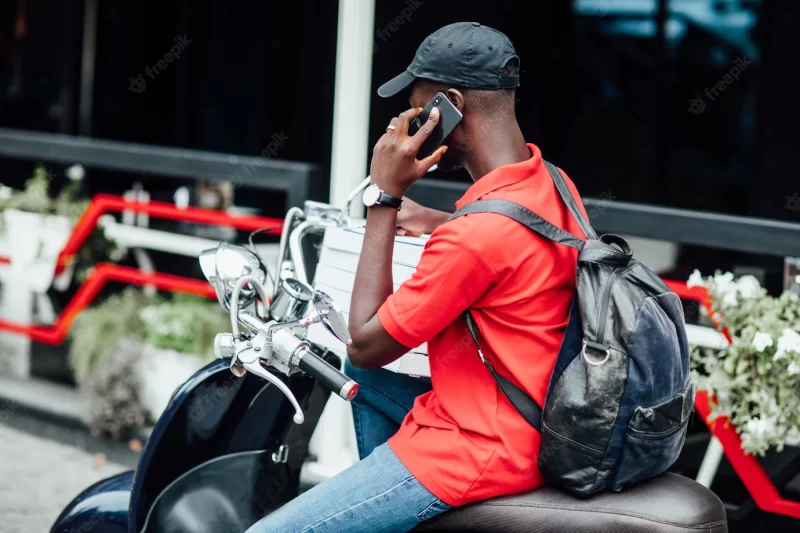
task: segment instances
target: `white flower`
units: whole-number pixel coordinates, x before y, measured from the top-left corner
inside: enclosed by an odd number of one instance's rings
[[[750,275],[744,275],[736,282],[738,294],[744,298],[752,298],[758,295],[761,288],[760,284],[754,276]]]
[[[692,273],[688,279],[686,283],[689,288],[697,286],[704,287],[706,286],[705,281],[702,275],[698,269],[695,269]]]
[[[785,357],[788,352],[792,352],[800,354],[800,334],[792,329],[787,328],[783,330],[781,337],[778,340],[776,353],[773,359],[777,360]]]
[[[726,293],[730,291],[735,290],[734,276],[732,272],[727,272],[723,274],[715,274],[713,279],[716,289],[721,293]]]
[[[795,427],[790,427],[786,434],[786,444],[795,446],[800,445],[800,431]]]
[[[752,342],[752,346],[759,352],[763,352],[767,347],[773,346],[773,340],[770,334],[758,331],[756,334]]]
[[[746,431],[754,436],[763,436],[768,435],[774,432],[776,428],[775,420],[771,418],[767,417],[762,418],[758,417],[754,417],[747,422],[746,427]]]
[[[734,291],[726,292],[722,298],[722,305],[729,307],[734,307],[738,305],[737,291],[733,290]]]
[[[0,200],[6,200],[10,199],[13,195],[13,189],[4,185],[0,185]]]
[[[789,375],[795,375],[800,374],[800,365],[796,361],[792,361],[789,366],[788,365],[787,371]]]
[[[85,170],[83,166],[79,164],[75,164],[67,168],[65,172],[66,176],[71,180],[76,181],[81,181],[85,176]]]
[[[800,284],[800,275],[796,275],[795,278],[794,283],[799,284]]]

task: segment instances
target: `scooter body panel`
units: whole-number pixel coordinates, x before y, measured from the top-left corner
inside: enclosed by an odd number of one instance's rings
[[[218,475],[220,486],[215,488],[205,473],[216,468],[221,472],[232,465],[241,472],[245,465],[253,466],[259,474],[238,479],[253,486],[242,488],[238,505],[252,508],[255,498],[255,508],[266,514],[277,504],[287,501],[297,495],[300,471],[308,451],[308,444],[330,393],[305,374],[295,374],[289,377],[270,370],[291,389],[305,414],[305,422],[299,426],[293,422],[294,409],[282,393],[266,381],[252,374],[237,377],[230,373],[228,360],[215,360],[200,370],[175,391],[168,406],[156,424],[143,450],[136,470],[107,479],[87,489],[70,504],[53,527],[52,533],[76,532],[90,527],[93,533],[143,532],[156,502],[160,502],[160,514],[164,514],[164,502],[177,498],[176,487],[195,476],[204,479],[206,493],[212,500],[230,487],[231,478]],[[341,361],[332,353],[323,355],[329,363],[338,367]],[[146,531],[160,531],[159,526],[151,521]],[[276,495],[267,495],[264,488],[269,486]],[[248,517],[248,510],[235,512]],[[217,466],[206,468],[210,462]],[[121,525],[127,520],[127,527]]]
[[[261,518],[297,496],[296,486],[292,478],[293,472],[287,463],[274,462],[271,451],[250,451],[226,455],[202,464],[181,476],[161,493],[152,507],[140,533],[241,533]]]
[[[128,516],[133,476],[133,471],[128,471],[98,482],[85,490],[72,501],[62,512],[51,529],[51,533],[73,533],[87,531],[95,533],[128,533]]]

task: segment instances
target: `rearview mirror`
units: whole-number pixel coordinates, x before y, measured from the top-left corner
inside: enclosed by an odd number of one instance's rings
[[[317,311],[323,316],[322,323],[331,334],[348,346],[352,344],[352,340],[344,316],[338,308],[331,296],[321,290],[315,290],[312,303]]]
[[[219,302],[226,310],[230,310],[230,300],[235,282],[242,277],[248,275],[255,277],[262,285],[266,284],[268,276],[266,268],[258,256],[244,246],[222,243],[218,247],[202,252],[199,257],[200,265],[204,275],[214,288]],[[257,291],[247,284],[240,292],[239,299],[239,306],[243,307],[253,302],[257,295]]]

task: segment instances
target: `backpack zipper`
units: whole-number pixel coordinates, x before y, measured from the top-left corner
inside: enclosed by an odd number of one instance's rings
[[[599,344],[603,344],[608,321],[607,318],[608,308],[610,304],[610,299],[612,290],[622,273],[624,267],[618,267],[613,270],[606,285],[601,299],[600,310],[598,317],[598,329],[596,342]]]

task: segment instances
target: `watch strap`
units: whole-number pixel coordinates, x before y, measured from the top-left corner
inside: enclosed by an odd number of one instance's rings
[[[381,191],[381,195],[377,203],[384,206],[393,207],[400,211],[402,204],[402,199]]]

